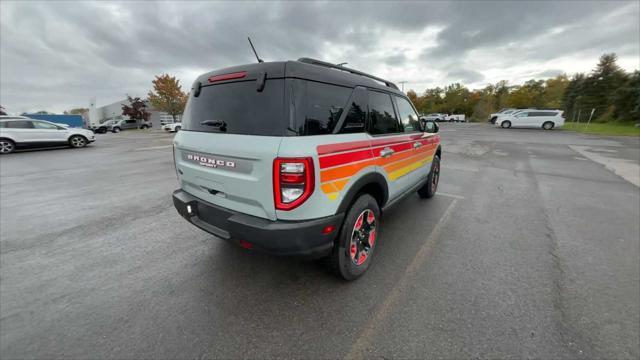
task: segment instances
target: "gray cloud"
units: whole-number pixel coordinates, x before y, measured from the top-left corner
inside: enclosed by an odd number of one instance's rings
[[[148,2],[2,2],[0,6],[0,103],[12,112],[46,109],[56,111],[87,105],[90,97],[97,96],[99,104],[119,100],[125,93],[144,96],[150,88],[153,76],[164,72],[178,75],[187,90],[197,74],[213,69],[255,61],[245,38],[250,34],[261,56],[267,61],[293,59],[305,56],[340,62],[395,81],[407,80],[407,87],[421,91],[428,86],[442,86],[456,80],[475,87],[499,79],[518,81],[527,76],[544,76],[541,68],[570,73],[588,70],[603,52],[616,52],[628,69],[638,66],[640,55],[639,23],[640,11],[638,2],[538,2],[354,2]]]
[[[547,69],[549,70],[542,71],[535,74],[534,77],[539,78],[544,78],[555,77],[563,73],[563,71],[559,69]]]
[[[473,83],[477,83],[481,81],[485,78],[483,74],[477,71],[466,69],[458,69],[447,73],[447,77],[456,82],[467,83],[465,84]]]

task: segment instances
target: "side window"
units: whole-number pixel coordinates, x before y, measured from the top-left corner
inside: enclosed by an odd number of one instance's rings
[[[133,121],[131,118],[130,120],[126,120],[126,123],[129,124],[135,124],[136,122],[137,121],[133,119]]]
[[[517,117],[525,117],[529,116],[529,112],[520,112],[515,115]]]
[[[29,129],[33,128],[33,125],[31,121],[28,121],[21,120],[17,121],[9,121],[7,124],[7,128],[24,129]]]
[[[356,88],[348,105],[348,110],[339,133],[343,134],[348,133],[359,133],[364,132],[366,120],[366,102],[367,90],[363,88]]]
[[[47,123],[39,121],[32,121],[34,128],[39,129],[48,129],[57,130],[58,128],[58,127],[52,124]]]
[[[7,123],[8,122],[0,122],[0,128],[5,128]]]
[[[407,99],[400,97],[396,97],[396,101],[398,106],[398,111],[400,118],[400,122],[404,129],[404,132],[412,132],[419,131],[420,127],[419,123],[418,116],[412,106]]]
[[[369,132],[374,135],[379,134],[397,133],[402,131],[396,118],[390,95],[384,93],[373,91],[369,91],[369,115],[370,121]]]
[[[306,105],[304,109],[304,124],[303,135],[312,135],[331,134],[335,127],[343,112],[349,97],[352,93],[352,89],[338,86],[319,83],[311,81],[306,81]]]

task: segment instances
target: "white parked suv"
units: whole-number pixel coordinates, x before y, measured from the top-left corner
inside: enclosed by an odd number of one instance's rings
[[[77,148],[84,147],[89,143],[95,141],[95,136],[93,132],[85,129],[64,127],[54,123],[42,120],[38,120],[22,117],[1,116],[0,119],[0,154],[7,154],[12,152],[17,148],[52,146],[67,144],[72,147]]]
[[[501,114],[497,119],[495,125],[504,128],[518,127],[539,128],[550,130],[564,125],[565,120],[563,116],[563,111],[559,110],[550,110],[526,109],[510,114]]]

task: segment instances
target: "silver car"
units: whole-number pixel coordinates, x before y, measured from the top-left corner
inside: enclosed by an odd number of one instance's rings
[[[74,148],[84,147],[95,140],[95,136],[92,131],[84,129],[64,127],[48,121],[25,118],[4,117],[0,119],[0,154],[6,154],[11,153],[18,148],[39,147],[62,145],[66,144]]]

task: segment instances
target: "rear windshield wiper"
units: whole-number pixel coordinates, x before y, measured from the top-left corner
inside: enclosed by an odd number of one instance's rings
[[[202,125],[214,127],[219,128],[220,131],[226,131],[226,125],[227,125],[224,121],[220,120],[206,120],[199,123]]]

